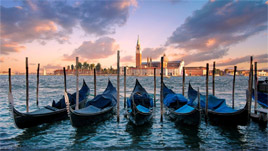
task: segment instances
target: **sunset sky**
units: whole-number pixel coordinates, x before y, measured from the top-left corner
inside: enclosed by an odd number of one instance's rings
[[[268,18],[268,0],[253,0],[249,1],[243,0],[213,0],[209,1],[201,0],[117,0],[113,1],[99,0],[90,0],[85,1],[79,0],[27,0],[23,1],[19,0],[1,0],[1,33],[0,72],[7,71],[9,67],[15,72],[25,72],[25,57],[29,57],[29,68],[30,72],[35,72],[37,67],[37,63],[41,63],[41,68],[45,68],[50,72],[56,69],[60,69],[64,66],[75,64],[75,57],[78,56],[81,62],[87,61],[89,63],[101,63],[103,68],[112,66],[116,69],[116,51],[120,49],[121,59],[121,65],[135,66],[135,50],[138,34],[140,39],[142,54],[142,58],[145,62],[146,57],[151,57],[155,60],[159,60],[161,55],[165,53],[170,60],[184,60],[187,66],[205,66],[206,63],[211,63],[216,60],[216,67],[222,69],[231,68],[235,65],[240,69],[249,69],[249,56],[254,55],[254,61],[258,61],[258,69],[268,69],[268,30],[267,26]]]

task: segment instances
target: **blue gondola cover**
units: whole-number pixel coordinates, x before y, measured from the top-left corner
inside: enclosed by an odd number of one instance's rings
[[[145,113],[149,113],[150,110],[147,108],[141,105],[139,105],[135,107],[140,111]]]
[[[90,91],[88,86],[86,84],[84,80],[83,79],[83,84],[82,88],[79,91],[79,102],[83,100],[88,96]],[[53,99],[52,106],[53,107],[60,109],[65,108],[66,108],[65,100],[64,96],[56,103]],[[70,100],[70,105],[74,105],[76,102],[76,92],[72,94],[69,94],[68,92],[69,102]]]
[[[116,100],[117,94],[117,93],[116,89],[109,80],[107,87],[103,93],[98,95],[90,101],[89,101],[86,103],[86,107],[92,105],[98,108],[102,109],[109,106],[114,106],[117,102],[117,98]]]
[[[172,103],[177,103],[175,102],[183,103],[187,103],[188,100],[181,94],[177,94],[171,93],[172,94],[167,94],[165,98],[164,97],[164,102],[165,106],[169,107]]]
[[[188,113],[194,110],[194,108],[186,104],[185,105],[176,110],[175,112],[180,113]]]
[[[213,111],[220,113],[232,113],[238,111],[234,109],[233,109],[225,104],[223,104],[218,108]]]

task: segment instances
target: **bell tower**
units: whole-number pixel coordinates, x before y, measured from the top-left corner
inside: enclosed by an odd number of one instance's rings
[[[136,48],[136,68],[140,68],[141,67],[141,63],[142,59],[141,61],[142,57],[141,48],[140,49],[139,35],[138,38]]]

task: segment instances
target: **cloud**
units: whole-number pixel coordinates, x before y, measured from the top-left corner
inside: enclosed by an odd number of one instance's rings
[[[164,47],[159,47],[157,48],[144,48],[142,52],[142,57],[144,58],[151,57],[152,59],[156,59],[163,55],[164,51],[165,53],[166,48]]]
[[[73,60],[76,58],[74,57],[79,57],[83,59],[99,59],[106,58],[116,53],[116,52],[119,48],[119,46],[120,45],[116,44],[115,39],[108,37],[104,37],[100,38],[94,42],[90,41],[84,41],[80,47],[74,50],[72,54],[70,55],[64,54],[63,56],[63,60],[68,61]]]
[[[134,62],[134,57],[130,55],[129,56],[125,56],[121,58],[120,59],[121,62]]]
[[[250,37],[267,29],[267,7],[264,3],[264,1],[237,1],[226,0],[224,1],[220,1],[208,2],[200,9],[195,11],[192,16],[188,17],[182,25],[177,28],[167,40],[166,46],[171,46],[182,49],[188,53],[197,52],[196,55],[200,54],[207,56],[211,59],[219,58],[219,55],[208,54],[220,52],[224,55],[227,54],[226,51],[230,46],[238,43],[245,40]]]
[[[212,54],[210,51],[208,51],[200,52],[184,56],[179,59],[180,60],[184,60],[185,62],[185,64],[189,64],[193,62],[206,61],[210,60],[215,59],[221,58],[226,55],[229,49],[223,49],[219,50],[214,50]]]
[[[250,55],[248,55],[246,56],[237,58],[229,59],[221,61],[218,64],[217,62],[217,66],[222,66],[235,65],[240,63],[249,62],[250,60]],[[253,59],[254,63],[255,61],[259,63],[267,63],[268,61],[268,55],[266,54],[262,54],[254,56],[253,55]]]
[[[69,41],[69,36],[73,31],[74,28],[81,28],[86,34],[98,36],[115,33],[116,28],[125,24],[129,16],[129,11],[132,6],[136,7],[138,3],[134,0],[106,1],[70,1],[60,0],[54,1],[42,0],[32,1],[30,0],[18,1],[19,6],[8,7],[0,6],[1,12],[1,41],[5,41],[7,43],[17,43],[20,45],[36,40],[42,44],[45,44],[47,40],[55,40],[62,44]],[[5,55],[10,54],[7,52],[17,52],[17,51],[5,49]]]
[[[4,57],[0,57],[0,62],[4,62]]]
[[[7,42],[3,40],[0,40],[1,45],[0,48],[0,54],[2,55],[6,55],[10,53],[11,52],[20,52],[20,51],[25,49],[27,47],[17,44],[19,43],[13,42]]]

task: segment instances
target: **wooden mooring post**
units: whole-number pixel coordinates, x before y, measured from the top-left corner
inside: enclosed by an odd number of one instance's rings
[[[79,66],[78,68],[79,59],[80,58],[76,57],[76,103],[75,110],[78,110],[79,108],[79,73],[78,75],[79,70],[78,72],[79,68],[78,70]]]
[[[212,93],[214,97],[215,95],[215,74],[216,70],[215,65],[215,61],[213,62],[213,66],[212,79]]]
[[[28,57],[26,57],[26,111],[28,114],[29,110],[29,88],[28,73]]]
[[[234,70],[233,81],[232,94],[232,107],[234,110],[234,102],[235,88],[235,82],[236,74],[237,66],[234,66]]]
[[[198,109],[200,110],[201,109],[200,96],[199,86],[197,90],[198,90]]]
[[[126,108],[126,67],[124,67],[124,108]]]
[[[156,68],[154,68],[154,107],[156,107]]]
[[[209,65],[207,62],[206,67],[206,103],[205,110],[206,118],[205,118],[207,122],[208,116],[208,87],[209,73]]]
[[[118,49],[117,54],[117,120],[118,124],[120,120],[120,114],[119,116],[120,112],[120,93],[119,95],[120,89],[120,52]]]
[[[251,55],[250,60],[250,66],[249,79],[248,86],[249,84],[248,89],[249,94],[247,95],[249,95],[248,98],[248,104],[249,102],[248,106],[249,116],[251,114],[251,110],[252,98],[252,87],[253,83],[252,85],[253,75],[253,58]]]
[[[11,78],[11,68],[9,68],[9,92],[11,95],[12,91]]]
[[[39,93],[39,73],[40,65],[38,62],[37,73],[37,81],[36,94],[36,104],[38,108],[39,105],[38,99]]]
[[[161,85],[160,94],[160,98],[161,112],[161,116],[160,121],[163,122],[163,57],[161,57]]]
[[[182,84],[182,94],[184,97],[185,84],[185,67],[183,67],[183,76],[182,81],[183,79]]]
[[[258,84],[258,79],[257,75],[258,77],[257,72],[257,62],[253,63],[255,64],[255,69],[254,67],[255,72],[255,76],[254,89],[254,94],[255,102],[254,109],[254,113],[257,114],[257,110],[256,112],[257,108],[257,105],[258,95],[257,82]]]
[[[64,90],[67,94],[67,90],[66,79],[66,72],[65,67],[63,67],[64,75]]]
[[[96,97],[96,68],[94,68],[94,97]]]

